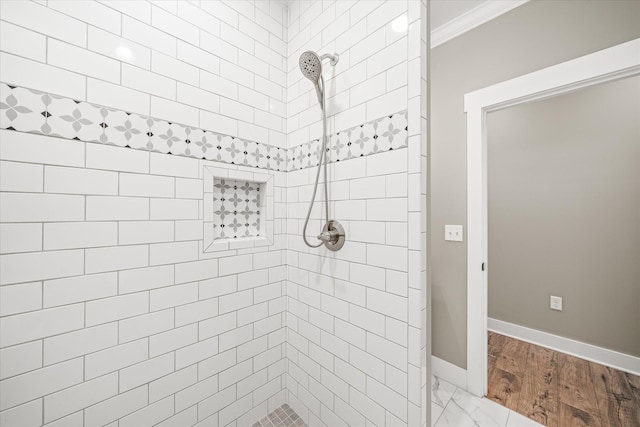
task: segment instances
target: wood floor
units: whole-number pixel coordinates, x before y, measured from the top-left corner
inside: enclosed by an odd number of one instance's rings
[[[553,427],[640,427],[640,377],[561,353],[491,332],[489,332],[488,383],[488,398],[546,426]]]

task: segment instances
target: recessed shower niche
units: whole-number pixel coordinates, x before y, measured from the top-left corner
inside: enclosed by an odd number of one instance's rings
[[[269,174],[249,172],[204,166],[204,202],[203,206],[204,230],[204,252],[213,252],[223,250],[246,248],[271,245],[273,241],[273,209],[274,204],[273,189],[273,176]]]

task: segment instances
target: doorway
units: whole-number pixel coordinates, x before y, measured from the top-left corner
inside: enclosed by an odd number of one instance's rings
[[[488,272],[488,398],[545,426],[568,425],[629,425],[640,424],[640,400],[633,394],[640,377],[599,363],[599,356],[586,348],[581,351],[565,347],[564,336],[607,349],[615,349],[626,355],[640,356],[640,315],[636,309],[640,299],[640,230],[640,121],[640,75],[587,87],[570,93],[491,112],[487,116],[487,145],[488,243],[491,268]],[[517,338],[528,336],[524,327],[530,328],[529,342]],[[605,355],[602,362],[612,361]]]
[[[486,395],[488,386],[488,365],[486,356],[488,352],[488,304],[487,279],[490,266],[488,255],[487,153],[486,134],[487,113],[530,101],[543,99],[598,84],[640,74],[640,38],[632,41],[479,90],[465,95],[465,110],[467,114],[467,202],[468,210],[467,297],[468,303],[467,312],[467,386],[469,391],[480,396]],[[639,368],[632,359],[630,369]]]

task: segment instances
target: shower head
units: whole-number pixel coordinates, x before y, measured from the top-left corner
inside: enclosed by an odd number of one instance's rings
[[[324,82],[322,82],[323,88],[320,87],[320,82],[322,79],[322,60],[329,58],[331,60],[330,64],[335,66],[337,64],[339,57],[337,54],[332,55],[330,54],[319,56],[313,51],[304,51],[299,58],[299,66],[303,75],[310,80],[314,85],[321,108],[324,108],[323,103],[323,96]]]
[[[315,52],[309,51],[304,51],[299,58],[299,66],[303,75],[310,80],[314,85],[319,103],[321,108],[324,108],[323,101],[323,93],[320,87],[320,80],[322,73],[322,67],[321,60]]]
[[[303,75],[317,85],[322,72],[322,67],[320,58],[315,52],[311,51],[306,51],[301,54],[299,59],[299,63],[300,69]]]

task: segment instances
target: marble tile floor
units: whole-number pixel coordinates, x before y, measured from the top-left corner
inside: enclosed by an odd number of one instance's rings
[[[541,425],[536,422],[494,402],[486,398],[479,398],[435,376],[432,379],[432,427],[540,427]]]
[[[253,427],[309,427],[308,426],[301,417],[299,417],[293,409],[286,403],[273,411],[252,426]]]
[[[479,398],[435,376],[432,379],[432,427],[540,427],[540,424],[485,398]],[[308,427],[304,420],[297,415],[289,405],[284,404],[251,426],[254,427]]]

